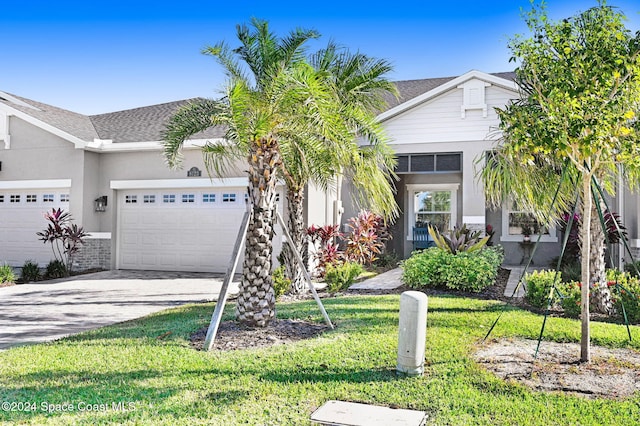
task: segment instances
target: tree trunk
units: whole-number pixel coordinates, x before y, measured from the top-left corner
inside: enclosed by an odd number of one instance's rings
[[[276,170],[281,161],[276,140],[263,138],[253,142],[249,155],[249,197],[253,205],[253,215],[248,230],[245,242],[245,252],[243,264],[243,273],[236,305],[236,316],[237,320],[250,326],[265,327],[275,316],[275,294],[271,275],[272,261],[272,248],[275,200],[276,194]]]
[[[592,205],[591,176],[587,174],[583,174],[582,206],[583,216],[581,231],[581,264],[582,268],[581,283],[581,362],[590,362],[590,314],[589,310],[590,304],[589,299],[590,287],[589,289],[590,275],[591,243],[591,221]]]
[[[297,261],[291,250],[295,250],[302,255],[304,247],[305,237],[305,229],[303,215],[304,188],[290,189],[287,192],[287,207],[288,211],[287,220],[287,224],[291,237],[293,241],[285,243],[283,246],[282,256],[287,276],[292,281],[291,290],[294,293],[302,293],[305,289],[305,284],[301,267]]]
[[[605,232],[598,213],[598,205],[593,201],[591,213],[591,245],[590,268],[590,276],[589,283],[592,290],[592,295],[591,305],[594,311],[603,314],[611,314],[613,310],[613,304],[611,300],[611,294],[607,285],[605,265]],[[600,211],[604,212],[605,207],[603,202],[599,199],[600,207]]]

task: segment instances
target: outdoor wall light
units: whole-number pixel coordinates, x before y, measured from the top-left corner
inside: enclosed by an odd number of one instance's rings
[[[104,212],[106,211],[107,201],[107,196],[100,196],[94,200],[94,206],[95,212]]]

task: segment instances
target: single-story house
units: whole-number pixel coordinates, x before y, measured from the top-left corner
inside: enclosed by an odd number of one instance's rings
[[[92,268],[191,271],[225,271],[245,206],[247,179],[241,164],[224,179],[209,179],[199,148],[207,141],[222,137],[222,133],[213,128],[195,136],[185,144],[183,170],[170,170],[164,161],[161,145],[161,133],[167,120],[186,100],[104,114],[87,116],[0,91],[0,262],[19,267],[28,259],[44,266],[53,258],[50,247],[37,239],[36,233],[47,226],[42,214],[54,207],[71,211],[75,221],[92,234],[76,260],[76,269]],[[495,110],[518,96],[513,73],[489,73],[471,71],[461,76],[396,82],[400,93],[378,117],[386,128],[398,157],[397,201],[403,213],[393,226],[392,250],[406,258],[414,248],[414,228],[428,221],[446,227],[465,222],[471,228],[484,230],[487,223],[496,229],[494,242],[505,246],[506,263],[519,263],[527,249],[518,220],[521,214],[506,205],[499,211],[487,211],[482,185],[476,179],[476,161],[495,145],[498,120]],[[308,188],[304,219],[308,224],[325,224],[343,221],[357,213],[349,198],[349,182],[343,182],[342,202],[332,193]],[[634,245],[638,246],[638,198],[625,193],[615,201]],[[559,233],[553,228],[545,231],[534,262],[545,265],[559,250]],[[281,238],[279,233],[275,243],[275,255],[280,252]]]

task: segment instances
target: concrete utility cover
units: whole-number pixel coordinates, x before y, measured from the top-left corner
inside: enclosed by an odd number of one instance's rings
[[[384,407],[365,404],[331,400],[326,402],[312,414],[311,420],[316,423],[332,426],[421,426],[426,424],[427,415],[425,411],[420,411],[401,409],[395,409]]]

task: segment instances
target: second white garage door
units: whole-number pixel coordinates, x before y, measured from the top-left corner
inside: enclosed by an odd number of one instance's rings
[[[212,272],[226,272],[244,212],[246,211],[246,189],[225,187],[208,189],[197,188],[191,189],[182,189],[124,190],[118,191],[118,269]],[[276,227],[277,236],[274,241],[274,258],[280,253],[281,247],[280,227]]]

